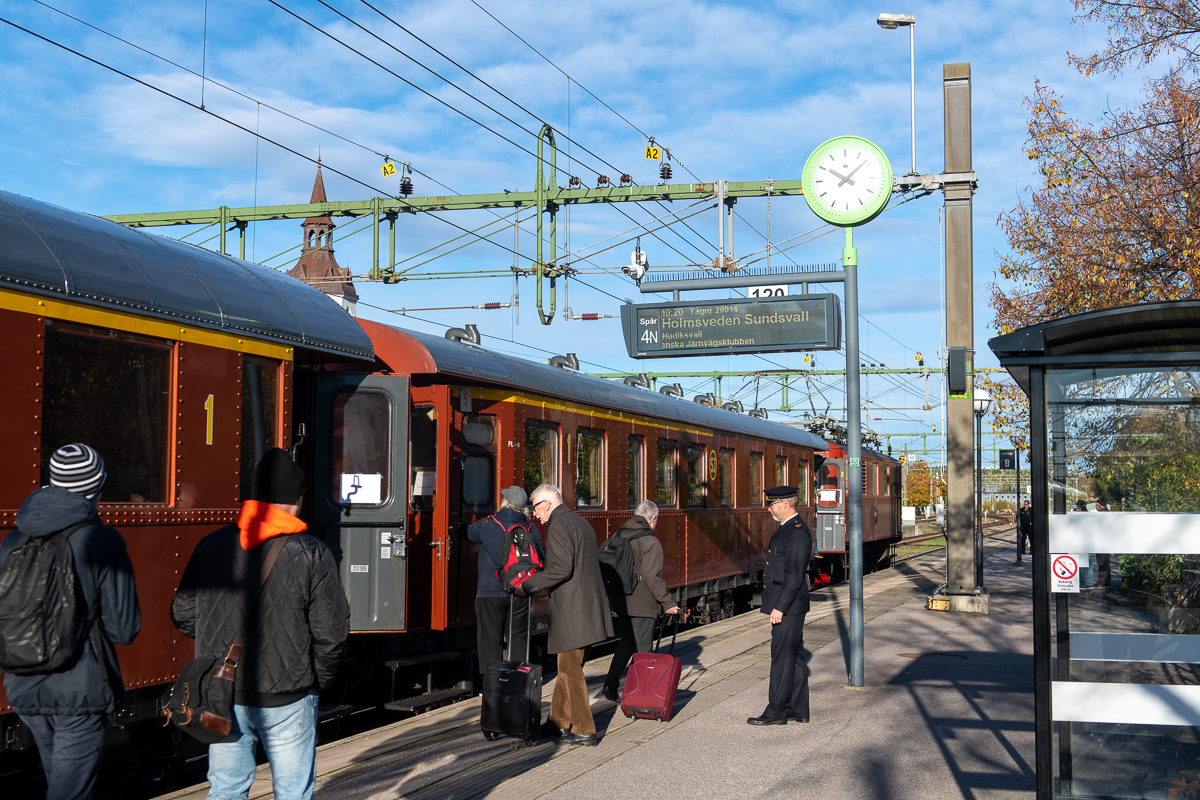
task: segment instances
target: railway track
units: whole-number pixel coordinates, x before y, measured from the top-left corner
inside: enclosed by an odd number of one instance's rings
[[[1014,525],[1012,521],[1000,519],[984,525],[984,538],[990,538],[1010,531]],[[923,542],[946,539],[943,533],[936,533],[904,538],[897,543],[897,547],[905,547]],[[937,547],[930,548],[917,553],[893,558],[893,565],[904,562],[945,549],[946,545],[944,544]]]

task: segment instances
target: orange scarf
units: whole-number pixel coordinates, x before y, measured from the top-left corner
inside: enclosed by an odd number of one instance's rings
[[[290,514],[268,503],[248,499],[242,504],[237,523],[240,533],[240,543],[243,549],[248,551],[276,536],[304,532],[307,528],[307,524]]]

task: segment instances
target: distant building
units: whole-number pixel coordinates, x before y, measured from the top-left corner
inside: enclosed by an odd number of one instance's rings
[[[334,255],[332,230],[337,226],[328,216],[306,218],[302,224],[304,239],[299,260],[288,274],[312,285],[328,294],[352,315],[356,317],[356,305],[359,298],[352,282],[350,270],[339,266]],[[310,202],[314,204],[328,202],[321,169],[319,164]]]

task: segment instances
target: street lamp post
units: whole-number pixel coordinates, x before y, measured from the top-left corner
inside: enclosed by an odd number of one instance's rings
[[[982,513],[982,418],[986,414],[992,398],[984,388],[975,388],[973,398],[973,409],[976,420],[976,533],[975,562],[976,574],[976,585],[979,590],[983,590],[983,536]]]
[[[1017,554],[1015,564],[1023,563],[1020,513],[1022,505],[1020,475],[1020,452],[1025,442],[1025,437],[1020,434],[1013,434],[1008,437],[1010,442],[1015,447],[1016,484],[1016,513],[1015,518],[1017,525]]]
[[[900,27],[908,27],[910,35],[910,111],[912,168],[909,174],[914,176],[918,174],[916,166],[915,151],[915,40],[914,32],[915,26],[915,15],[887,13],[881,13],[877,19],[877,24],[888,30],[894,30]]]

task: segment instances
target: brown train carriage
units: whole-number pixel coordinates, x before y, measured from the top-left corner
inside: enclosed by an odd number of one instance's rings
[[[789,481],[801,487],[805,519],[814,522],[811,494],[813,455],[828,445],[806,431],[528,361],[469,344],[359,320],[373,342],[377,369],[367,375],[350,366],[297,376],[314,400],[314,519],[321,536],[339,552],[356,633],[405,631],[408,637],[358,650],[385,653],[392,664],[416,664],[422,651],[432,656],[473,647],[477,546],[456,533],[462,526],[495,511],[503,487],[551,482],[561,487],[565,502],[594,526],[598,542],[617,531],[640,499],[653,499],[662,509],[657,534],[663,544],[666,583],[700,622],[729,613],[738,600],[749,603],[763,566],[763,552],[774,525],[762,503],[762,488]]]
[[[94,446],[105,459],[109,477],[98,504],[102,519],[122,532],[133,564],[143,621],[140,633],[132,645],[116,648],[128,694],[116,721],[123,724],[157,717],[163,692],[192,653],[192,641],[175,632],[168,611],[181,571],[199,538],[234,519],[257,457],[268,446],[290,447],[293,440],[292,392],[294,371],[316,362],[371,361],[371,342],[350,316],[319,292],[287,276],[173,240],[148,235],[96,218],[0,191],[0,349],[9,377],[0,402],[0,439],[6,446],[0,465],[0,537],[12,530],[19,505],[32,490],[48,482],[47,461],[57,447],[78,440]],[[0,691],[1,749],[23,749],[31,745]]]

